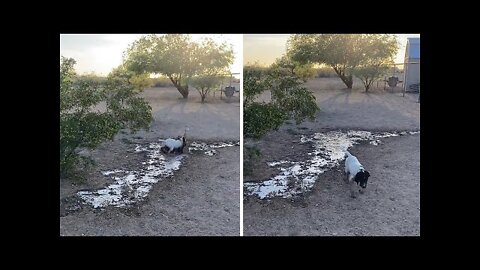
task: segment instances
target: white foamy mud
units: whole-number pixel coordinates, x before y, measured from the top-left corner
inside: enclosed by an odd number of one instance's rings
[[[172,176],[174,171],[179,170],[184,155],[171,157],[167,157],[160,152],[161,144],[156,143],[152,143],[147,147],[137,145],[134,152],[147,152],[148,161],[141,163],[142,167],[137,171],[126,171],[117,169],[115,170],[102,172],[103,175],[112,177],[114,183],[102,189],[95,191],[79,191],[77,194],[87,203],[96,208],[110,206],[108,205],[119,207],[125,206],[141,200],[147,196],[153,185],[162,179]]]
[[[105,176],[110,176],[115,182],[102,189],[94,191],[78,191],[77,195],[95,208],[100,208],[108,206],[123,207],[142,200],[148,195],[154,184],[163,179],[173,176],[174,172],[180,168],[183,159],[185,155],[172,156],[163,154],[160,149],[163,145],[161,139],[159,143],[150,143],[148,146],[136,145],[135,150],[136,153],[143,152],[147,152],[148,161],[141,162],[141,169],[134,171],[127,171],[119,169],[100,172]],[[196,151],[202,151],[209,156],[217,155],[215,148],[221,148],[234,146],[238,146],[240,142],[218,142],[210,144],[196,142],[192,142],[189,148],[189,152]]]
[[[240,142],[239,141],[235,142],[217,142],[209,144],[201,142],[194,142],[196,141],[192,142],[188,148],[189,153],[192,153],[198,151],[204,151],[204,154],[209,156],[213,156],[217,153],[214,149],[222,148],[226,147],[239,146]]]
[[[345,132],[335,131],[324,133],[316,133],[310,137],[302,136],[299,143],[312,143],[312,151],[305,154],[308,159],[299,161],[284,161],[286,160],[268,162],[267,164],[272,167],[277,167],[280,172],[279,174],[263,182],[248,182],[244,183],[245,191],[244,196],[256,195],[261,199],[276,197],[288,198],[309,191],[313,186],[319,175],[339,165],[344,158],[345,152],[351,147],[361,141],[368,141],[373,145],[378,145],[383,142],[379,139],[411,134],[411,136],[420,132],[388,132],[374,133],[366,131],[349,131]]]

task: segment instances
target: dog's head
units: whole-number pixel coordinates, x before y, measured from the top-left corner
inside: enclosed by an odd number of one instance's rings
[[[362,188],[366,188],[367,186],[368,179],[370,175],[368,171],[364,170],[365,171],[359,171],[356,175],[354,181],[358,183]]]

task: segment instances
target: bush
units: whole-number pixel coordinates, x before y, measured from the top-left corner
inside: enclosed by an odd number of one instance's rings
[[[164,77],[160,77],[158,78],[154,78],[152,79],[152,83],[153,87],[172,87],[174,86],[170,79]]]
[[[337,77],[337,75],[334,70],[330,67],[321,67],[316,69],[316,77],[321,78],[326,78]]]
[[[77,80],[87,80],[92,81],[98,83],[103,83],[107,81],[107,78],[102,76],[99,76],[93,73],[89,73],[91,74],[84,74],[79,76],[74,79]]]
[[[300,78],[303,82],[307,82],[308,80],[309,79],[315,77],[316,73],[317,74],[315,69],[314,69],[312,64],[307,64],[303,65],[299,65],[295,68],[295,72],[296,76]]]
[[[254,102],[244,108],[244,136],[248,137],[259,138],[265,135],[270,130],[278,128],[284,121],[288,119],[287,115],[285,114],[283,110],[274,104],[266,103],[260,103]]]
[[[75,60],[62,57],[60,69],[60,173],[62,177],[71,175],[82,159],[79,155],[81,148],[93,149],[103,142],[114,137],[121,129],[128,128],[132,133],[142,128],[147,129],[152,121],[151,108],[143,99],[137,96],[134,87],[128,82],[128,78],[116,76],[112,74],[104,81],[97,81],[87,77],[76,77],[74,70]],[[106,112],[95,112],[90,109],[102,102],[106,102]]]
[[[259,161],[259,157],[262,155],[260,151],[257,147],[253,146],[249,146],[245,145],[244,150],[244,161],[243,172],[245,176],[253,176],[253,169],[256,163],[257,165]]]
[[[244,103],[243,128],[244,126],[244,137],[258,139],[262,137],[271,130],[275,130],[290,119],[294,119],[297,124],[307,119],[313,119],[316,113],[319,109],[312,93],[302,86],[302,83],[297,76],[292,74],[291,70],[281,67],[275,67],[267,69],[256,66],[245,66],[243,75]],[[257,148],[244,145],[244,175],[252,175],[254,166],[258,162],[258,158],[261,154]],[[255,101],[255,97],[265,91],[270,91],[272,99],[269,103]]]
[[[245,100],[244,103],[244,132],[246,137],[259,138],[266,134],[269,130],[276,129],[287,120],[293,118],[297,124],[307,119],[313,119],[315,114],[319,109],[311,92],[301,86],[302,84],[296,76],[292,75],[285,69],[280,68],[268,69],[246,66],[244,69],[244,79],[243,83]],[[272,98],[271,103],[259,103],[254,101],[255,97],[263,92],[270,90]]]

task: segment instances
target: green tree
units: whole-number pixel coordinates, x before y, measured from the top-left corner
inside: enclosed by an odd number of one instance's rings
[[[124,54],[124,63],[127,69],[136,73],[153,73],[162,74],[168,77],[184,98],[188,98],[189,91],[188,84],[189,78],[195,75],[203,75],[203,71],[208,67],[223,68],[227,67],[233,60],[233,51],[224,43],[218,44],[209,39],[202,44],[199,44],[192,41],[190,35],[178,34],[167,34],[162,36],[152,35],[144,36],[132,43]]]
[[[196,57],[196,68],[195,72],[197,75],[189,79],[190,84],[197,89],[201,96],[201,102],[203,103],[208,93],[219,86],[225,78],[225,74],[229,73],[228,67],[233,61],[233,50],[226,44],[217,44],[212,39],[206,38],[202,43],[197,46]]]
[[[147,73],[136,74],[135,72],[127,70],[123,64],[122,64],[115,68],[111,71],[109,75],[110,77],[114,77],[123,78],[127,82],[132,85],[135,89],[141,92],[142,91],[146,88],[151,86],[152,85],[152,81],[150,78],[149,74]]]
[[[148,129],[152,120],[151,107],[142,98],[138,97],[131,84],[124,78],[116,76],[109,76],[105,82],[77,77],[74,71],[75,59],[61,57],[60,74],[60,170],[61,176],[67,176],[72,173],[81,159],[78,153],[81,148],[93,149],[103,142],[114,137],[120,129],[127,128],[134,132],[142,128]],[[101,104],[105,104],[106,108],[100,111],[93,109]]]
[[[301,63],[308,63],[325,64],[331,66],[342,81],[350,90],[353,85],[353,71],[360,61],[362,57],[362,52],[359,46],[361,35],[357,34],[297,34],[290,37],[288,41],[288,54],[291,55],[292,59]]]
[[[199,93],[201,97],[202,104],[205,100],[209,92],[219,87],[224,79],[224,76],[210,75],[205,74],[205,75],[198,76],[192,77],[189,81],[189,82]]]
[[[394,36],[390,35],[362,34],[297,34],[290,37],[288,41],[288,53],[293,60],[302,63],[308,63],[325,64],[331,66],[348,89],[352,89],[353,83],[353,74],[366,78],[365,82],[369,85],[371,84],[371,75],[382,70],[383,66],[382,62],[390,55],[392,51],[396,52],[396,40]],[[355,72],[358,68],[359,72]]]
[[[316,103],[313,94],[305,88],[301,86],[301,83],[296,76],[285,74],[284,71],[276,69],[265,69],[246,66],[244,69],[243,79],[244,95],[244,134],[248,137],[259,138],[265,135],[269,131],[277,128],[287,120],[293,118],[298,124],[306,119],[313,119],[315,114],[319,109]],[[271,92],[272,101],[268,103],[255,101],[256,96],[268,90]]]
[[[391,35],[385,35],[374,34],[370,35],[364,35],[361,41],[362,55],[363,56],[359,64],[352,73],[361,80],[367,93],[372,83],[382,77],[382,76],[393,63],[394,57],[398,50],[398,43],[395,37]]]
[[[284,69],[288,71],[290,75],[292,75],[296,76],[305,82],[310,78],[314,77],[316,73],[315,69],[313,68],[313,64],[309,63],[302,64],[302,63],[292,60],[290,56],[286,55],[284,55],[281,57],[276,59],[276,61],[269,67],[272,69]]]

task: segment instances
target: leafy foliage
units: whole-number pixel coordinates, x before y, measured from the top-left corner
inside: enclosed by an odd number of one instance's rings
[[[315,97],[306,88],[302,87],[300,82],[297,77],[287,73],[283,70],[279,69],[272,69],[268,70],[257,67],[252,67],[246,66],[244,69],[244,95],[245,99],[244,104],[244,130],[245,136],[250,137],[259,138],[263,136],[272,129],[276,129],[286,121],[291,118],[296,120],[297,124],[307,119],[313,119],[316,112],[319,109],[315,101]],[[267,90],[270,90],[272,98],[271,103],[259,102],[255,102],[255,97]]]
[[[189,80],[192,76],[211,76],[216,74],[221,70],[225,70],[233,61],[233,49],[225,43],[219,44],[210,39],[205,39],[201,44],[192,41],[190,35],[178,34],[167,34],[162,36],[152,35],[144,36],[130,45],[124,55],[124,64],[127,70],[131,71],[137,74],[147,73],[151,74],[155,73],[164,75],[168,77],[184,98],[188,98],[189,90],[188,86]]]
[[[277,105],[268,103],[263,103],[253,102],[244,108],[244,132],[245,136],[250,137],[259,138],[266,134],[270,130],[278,128],[284,121],[288,119],[286,114]]]
[[[143,91],[146,88],[152,86],[152,81],[147,73],[136,74],[135,72],[127,70],[124,65],[121,65],[111,71],[109,75],[110,78],[116,77],[124,79],[128,84],[132,85],[135,89],[139,91]]]
[[[245,145],[243,151],[244,149],[244,161],[243,172],[245,176],[250,176],[254,175],[254,168],[257,163],[258,165],[259,157],[262,155],[260,151],[257,147],[253,146]]]
[[[209,92],[219,87],[222,83],[222,82],[225,78],[224,76],[210,75],[205,75],[201,76],[196,76],[190,79],[189,81],[192,86],[196,88],[199,93],[201,97],[202,104],[205,100]]]
[[[193,77],[189,80],[190,84],[195,87],[200,94],[202,103],[204,102],[207,95],[210,91],[220,86],[222,82],[225,78],[224,74],[228,72],[227,68],[233,61],[233,51],[225,43],[221,44],[216,44],[212,39],[206,38],[198,48],[196,55],[196,66],[197,64],[196,72],[197,76]]]
[[[151,85],[154,87],[172,87],[173,85],[173,84],[168,78],[161,76],[163,77],[152,78],[151,81]]]
[[[350,90],[353,85],[353,75],[357,67],[364,68],[369,67],[368,62],[372,59],[379,59],[380,55],[386,56],[391,52],[397,50],[395,46],[390,46],[397,43],[395,37],[390,35],[354,34],[298,34],[290,37],[288,44],[289,49],[287,53],[295,61],[302,63],[310,63],[325,64],[331,66],[336,73]],[[389,53],[378,53],[379,51],[387,52]]]
[[[395,38],[389,35],[365,35],[362,41],[363,57],[359,64],[353,72],[353,74],[361,80],[367,93],[372,83],[382,77],[388,69],[393,64],[393,59],[398,49],[398,44]]]
[[[313,64],[309,63],[302,63],[295,61],[288,55],[284,55],[278,59],[269,67],[272,69],[279,69],[279,70],[283,69],[287,71],[291,75],[296,76],[305,82],[310,78],[314,77],[316,73],[315,69],[313,68]]]
[[[152,120],[151,107],[143,99],[137,96],[133,86],[128,82],[128,78],[111,74],[104,82],[93,80],[87,77],[78,78],[74,71],[75,59],[61,57],[60,71],[60,172],[62,176],[67,176],[72,173],[81,158],[78,153],[81,148],[93,149],[103,142],[114,137],[121,129],[128,128],[133,132],[143,128],[147,130]],[[103,111],[95,110],[95,107],[105,103],[106,107]]]

